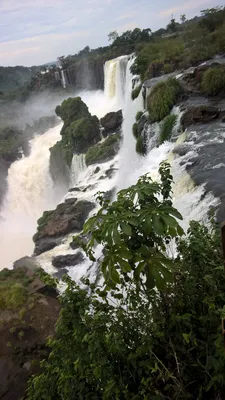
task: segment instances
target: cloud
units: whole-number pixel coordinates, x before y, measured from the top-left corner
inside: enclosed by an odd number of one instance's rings
[[[181,3],[178,5],[174,7],[160,11],[159,15],[164,18],[165,17],[171,16],[173,14],[177,14],[175,13],[181,12],[198,9],[203,6],[210,2],[210,0],[190,0],[185,3]]]
[[[116,20],[123,20],[133,18],[135,15],[136,11],[133,10],[133,11],[128,12],[125,14],[119,16]]]

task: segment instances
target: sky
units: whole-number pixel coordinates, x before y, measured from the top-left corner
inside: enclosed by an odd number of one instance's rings
[[[38,65],[57,60],[58,56],[73,54],[88,45],[92,48],[108,45],[108,32],[116,30],[120,33],[136,28],[151,28],[153,31],[166,26],[172,14],[179,20],[181,14],[185,13],[188,19],[200,13],[200,10],[218,5],[217,0],[187,0],[183,3],[179,0],[66,0],[0,0],[0,65],[6,66],[23,65],[27,66]]]

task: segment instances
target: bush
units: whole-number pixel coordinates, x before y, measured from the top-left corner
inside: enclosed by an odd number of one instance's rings
[[[39,233],[44,227],[47,223],[49,218],[50,218],[54,211],[55,210],[50,210],[48,211],[44,211],[42,217],[39,218],[37,222],[37,231],[33,237],[33,241],[35,242],[38,237]]]
[[[113,158],[117,153],[119,149],[120,135],[121,134],[115,134],[110,136],[102,143],[89,148],[86,154],[85,159],[86,165],[90,165],[92,164],[105,162]]]
[[[168,115],[176,101],[181,90],[180,83],[174,78],[170,78],[166,81],[160,82],[154,86],[147,99],[147,107],[149,114],[150,120],[153,122],[160,121]]]
[[[92,116],[88,117],[84,117],[72,122],[66,129],[62,139],[63,146],[67,146],[70,150],[72,154],[75,153],[83,153],[87,151],[89,147],[97,143],[101,138],[100,134],[99,121],[96,116]]]
[[[169,140],[171,136],[172,132],[172,130],[176,122],[177,118],[177,116],[175,115],[169,115],[165,117],[165,118],[162,122],[162,124],[160,130],[159,144],[162,144],[165,140]]]
[[[147,154],[147,146],[145,140],[143,136],[139,136],[137,139],[136,146],[136,152],[141,155],[143,155],[143,156]]]
[[[214,68],[210,68],[204,72],[202,79],[202,90],[208,95],[214,95],[218,94],[221,90],[225,89],[225,72],[224,68],[220,67],[216,67]]]
[[[165,65],[164,63],[163,69],[165,74],[168,74],[173,72],[173,66],[170,64],[166,63]]]
[[[181,240],[179,236],[180,229],[175,217],[179,218],[179,214],[171,205],[171,188],[172,178],[165,164],[160,182],[154,182],[146,175],[140,178],[137,184],[120,192],[116,201],[110,204],[101,198],[102,209],[86,222],[84,230],[90,233],[90,242],[85,251],[92,257],[96,242],[104,247],[104,254],[100,266],[104,277],[103,285],[99,286],[90,283],[88,279],[83,282],[88,288],[82,289],[66,277],[67,288],[61,297],[62,308],[55,339],[49,341],[51,351],[48,359],[42,363],[42,372],[30,380],[27,396],[28,400],[51,399],[59,400],[88,399],[110,400],[115,399],[128,400],[167,399],[214,400],[223,399],[225,388],[225,364],[224,341],[221,332],[221,320],[225,314],[225,277],[219,232],[214,223],[207,227],[197,222],[191,222],[186,237]],[[171,260],[166,254],[166,246],[172,237],[177,241],[177,256]]]
[[[136,122],[138,122],[142,116],[143,115],[143,111],[138,111],[135,118],[136,120]]]
[[[21,268],[17,270],[9,271],[4,270],[0,272],[0,310],[17,310],[26,303],[28,296],[28,291],[24,284],[25,282],[25,272]]]
[[[133,134],[136,139],[138,138],[138,124],[136,123],[134,123],[132,128]]]
[[[63,101],[61,105],[56,107],[55,111],[57,116],[58,116],[64,121],[64,125],[67,127],[68,126],[74,121],[84,117],[89,117],[90,115],[87,105],[82,101],[80,97],[75,97],[77,98],[69,98]]]
[[[131,93],[132,100],[134,100],[139,96],[142,86],[142,84],[138,85],[135,89],[132,90],[132,95]]]

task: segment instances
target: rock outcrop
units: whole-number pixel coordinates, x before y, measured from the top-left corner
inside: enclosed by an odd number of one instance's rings
[[[193,107],[189,108],[183,115],[181,119],[181,123],[183,128],[184,129],[193,124],[200,123],[208,123],[213,120],[219,117],[220,114],[220,110],[215,107],[204,105],[200,105],[202,106]]]
[[[73,198],[72,199],[68,199],[63,203],[59,204],[55,210],[44,213],[42,217],[38,221],[38,230],[33,239],[35,244],[35,248],[34,253],[38,255],[44,252],[53,248],[61,243],[63,237],[67,234],[71,232],[78,232],[82,230],[85,221],[89,213],[95,206],[95,204],[87,201],[78,201]]]
[[[61,255],[57,256],[52,259],[52,265],[57,268],[62,268],[70,266],[76,266],[74,265],[79,264],[84,260],[84,256],[81,252],[77,252],[79,253],[73,254]]]
[[[59,314],[60,306],[57,297],[57,290],[45,284],[39,276],[37,269],[21,267],[11,271],[5,269],[0,272],[0,375],[0,400],[18,400],[24,398],[28,380],[32,374],[40,371],[39,361],[48,356],[49,351],[46,345],[47,338],[54,335],[55,331],[55,325]]]
[[[120,143],[121,135],[118,133],[108,137],[105,141],[92,147],[90,147],[86,154],[85,161],[87,166],[88,165],[102,163],[110,160],[113,159],[118,152],[120,147]]]
[[[120,110],[116,112],[111,112],[107,113],[104,117],[100,119],[101,126],[103,127],[103,136],[106,137],[113,133],[120,131],[121,129],[122,124],[123,120],[122,110]]]

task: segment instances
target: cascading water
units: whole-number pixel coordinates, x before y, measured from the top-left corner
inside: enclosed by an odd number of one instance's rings
[[[85,158],[85,154],[75,154],[73,157],[71,165],[71,187],[72,187],[78,184],[78,183],[82,178],[83,175],[86,168]]]
[[[134,60],[132,57],[124,56],[110,61],[105,64],[105,91],[87,91],[79,93],[84,102],[88,105],[90,112],[100,118],[110,111],[123,110],[123,139],[119,155],[113,160],[100,165],[96,173],[96,165],[86,167],[84,155],[74,155],[71,170],[71,187],[77,186],[78,190],[69,192],[66,197],[75,197],[81,200],[95,201],[95,194],[99,191],[109,191],[116,187],[119,190],[136,182],[140,176],[149,172],[154,180],[158,178],[158,170],[160,162],[167,159],[171,163],[174,180],[174,204],[184,216],[184,226],[186,228],[189,220],[203,218],[211,205],[215,205],[217,201],[211,194],[204,195],[204,185],[196,187],[186,171],[186,166],[189,161],[189,152],[185,156],[175,157],[173,151],[176,146],[185,136],[179,133],[179,119],[181,115],[179,109],[172,111],[179,116],[175,129],[174,141],[164,143],[158,147],[153,147],[153,143],[149,143],[149,152],[146,157],[142,157],[137,154],[135,149],[136,141],[132,132],[132,127],[135,120],[136,113],[144,109],[142,91],[133,102],[130,94],[136,81],[130,72],[130,68]],[[8,191],[1,214],[2,220],[0,230],[5,232],[5,237],[0,239],[0,247],[2,258],[2,267],[10,266],[15,259],[31,253],[33,249],[32,237],[36,229],[36,221],[41,215],[44,210],[54,207],[62,199],[56,198],[53,186],[48,172],[49,154],[49,149],[60,137],[60,125],[41,136],[35,138],[31,143],[31,152],[30,156],[14,163],[10,168],[8,180]],[[69,247],[69,243],[72,238],[72,233],[63,240],[61,245],[37,257],[43,267],[50,273],[57,272],[52,265],[52,257],[77,252]],[[78,281],[84,273],[94,279],[97,267],[87,260],[81,265],[69,268],[69,274]],[[158,136],[159,124],[145,128],[155,131],[148,136]],[[113,168],[119,169],[112,179],[107,179],[107,171]],[[96,250],[98,259],[102,250],[98,246]]]
[[[33,244],[32,237],[36,230],[37,220],[42,214],[44,210],[55,207],[60,199],[56,197],[53,188],[53,184],[49,172],[49,148],[53,146],[60,137],[60,131],[62,124],[50,129],[44,134],[36,137],[30,141],[31,149],[30,155],[19,160],[13,163],[10,168],[8,174],[8,190],[3,205],[0,216],[0,229],[2,233],[0,241],[1,268],[10,267],[13,261],[27,254],[31,254],[33,249]]]

